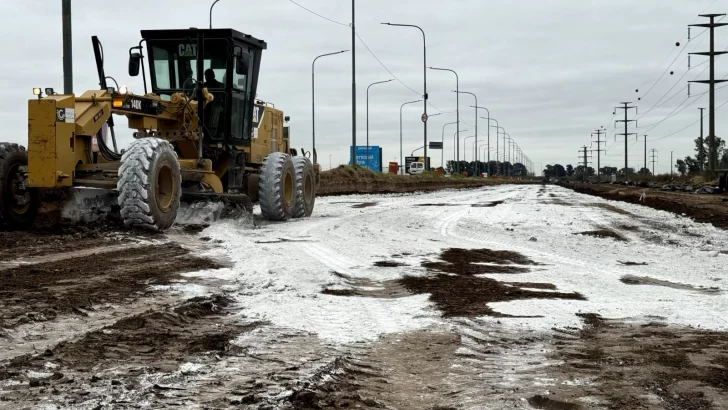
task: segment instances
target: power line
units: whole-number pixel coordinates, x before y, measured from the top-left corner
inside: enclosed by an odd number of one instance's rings
[[[304,10],[323,19],[336,24],[346,27],[351,27],[350,24],[343,23],[324,16],[316,12],[309,9],[293,0],[289,0],[289,2],[290,2]]]

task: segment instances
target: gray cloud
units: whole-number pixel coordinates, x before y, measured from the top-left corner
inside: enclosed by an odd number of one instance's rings
[[[399,156],[399,108],[402,103],[420,98],[422,91],[422,36],[418,30],[379,25],[387,21],[421,25],[427,34],[428,64],[458,70],[461,90],[473,92],[534,162],[576,164],[578,147],[590,144],[590,132],[603,125],[609,130],[607,157],[601,163],[619,165],[623,162],[623,142],[614,143],[612,110],[621,101],[635,101],[646,92],[679,51],[673,44],[680,39],[686,48],[673,67],[675,74],[665,76],[639,104],[642,113],[655,104],[685,72],[687,51],[707,51],[707,35],[693,28],[694,40],[687,45],[687,24],[698,22],[700,12],[725,12],[715,0],[703,0],[688,2],[656,0],[627,1],[507,0],[408,1],[360,0],[357,6],[357,31],[387,67],[414,92],[397,82],[372,87],[370,97],[370,143],[384,146],[384,162]],[[311,147],[311,62],[316,55],[351,48],[351,30],[312,15],[286,0],[259,2],[223,0],[215,6],[213,24],[218,27],[232,27],[267,41],[269,48],[264,53],[258,97],[270,101],[290,115],[294,147]],[[32,86],[62,88],[62,62],[60,1],[26,0],[15,3],[16,11],[2,14],[0,25],[5,43],[0,105],[1,139],[24,143],[27,138],[27,104]],[[98,87],[90,41],[91,35],[98,35],[104,44],[107,73],[136,92],[142,92],[141,79],[126,76],[127,49],[138,42],[140,29],[206,27],[209,3],[189,0],[128,1],[113,6],[87,0],[74,0],[74,85],[77,92]],[[348,146],[351,140],[351,53],[320,59],[316,65],[316,117],[319,160],[327,168],[329,154],[334,165],[348,162]],[[358,143],[365,143],[366,86],[391,77],[358,41],[357,45],[357,113]],[[446,112],[455,111],[454,76],[445,72],[427,71],[430,104]],[[699,132],[698,125],[647,146],[660,149],[659,171],[668,172],[670,150],[678,156],[693,155],[692,140]],[[698,119],[698,106],[708,106],[706,94],[687,101],[694,104],[649,132],[648,142],[680,130]],[[422,104],[413,104],[404,109],[403,129],[405,154],[423,145]],[[692,69],[668,95],[680,94],[640,120],[640,133],[666,116],[688,96],[679,91],[703,69],[704,65]],[[350,2],[330,0],[296,0],[308,8],[347,25],[351,17]],[[461,129],[471,129],[462,136],[473,135],[475,122],[472,96],[460,95]],[[456,120],[454,113],[432,117],[428,127],[430,138],[440,141],[443,124]],[[641,165],[643,144],[631,138],[629,164]],[[449,126],[445,137],[445,157],[451,157],[454,126]],[[722,49],[728,46],[728,29],[717,29],[717,44]],[[728,124],[724,108],[718,112],[718,136]],[[728,59],[718,59],[718,77],[728,74]],[[693,96],[708,90],[704,85],[693,85]],[[481,119],[478,130],[484,140],[488,128]],[[717,92],[718,104],[727,100],[725,89]],[[131,134],[122,133],[122,145],[128,142]],[[705,59],[695,56],[692,62],[695,67]],[[440,152],[435,152],[433,162],[438,164]]]

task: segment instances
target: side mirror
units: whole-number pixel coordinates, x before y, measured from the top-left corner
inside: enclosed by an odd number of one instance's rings
[[[238,57],[240,58],[236,58],[236,66],[235,70],[236,74],[241,75],[247,75],[248,73],[248,67],[243,58]]]
[[[135,77],[139,75],[141,59],[141,53],[130,53],[128,68],[128,72],[130,76]]]

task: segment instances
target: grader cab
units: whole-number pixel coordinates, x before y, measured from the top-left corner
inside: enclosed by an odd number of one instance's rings
[[[129,75],[137,76],[142,73],[144,94],[135,94],[122,87],[110,87],[104,67],[103,49],[98,38],[92,37],[100,88],[77,95],[56,94],[52,89],[34,89],[35,97],[28,102],[28,150],[18,144],[0,143],[0,219],[9,227],[22,229],[32,226],[45,192],[84,187],[109,190],[116,194],[120,214],[125,224],[165,230],[173,226],[181,201],[220,201],[252,211],[252,204],[258,201],[263,217],[278,221],[312,215],[320,166],[291,148],[288,118],[271,104],[256,100],[256,95],[262,52],[267,47],[265,42],[232,29],[189,29],[185,30],[141,30],[141,43],[129,50]],[[135,139],[126,150],[117,151],[114,115],[126,117]],[[147,88],[146,67],[150,75],[151,91]],[[148,66],[144,65],[146,45]]]

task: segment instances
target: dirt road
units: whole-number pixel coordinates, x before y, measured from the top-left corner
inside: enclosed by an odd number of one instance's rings
[[[51,233],[0,233],[0,409],[134,409],[138,408],[245,409],[711,409],[728,408],[728,296],[728,232],[673,214],[629,203],[613,202],[555,186],[499,186],[416,194],[367,195],[318,198],[314,217],[283,223],[266,223],[259,220],[217,222],[207,227],[177,228],[161,236],[114,228],[77,228]]]

